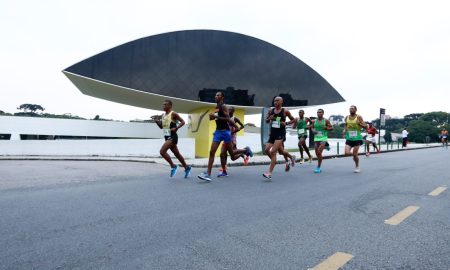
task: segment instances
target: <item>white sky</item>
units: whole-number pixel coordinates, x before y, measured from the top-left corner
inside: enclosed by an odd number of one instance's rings
[[[388,115],[401,117],[410,113],[442,110],[449,112],[450,62],[450,1],[361,1],[325,1],[240,1],[236,0],[220,1],[207,0],[149,1],[83,0],[71,1],[41,0],[18,1],[2,1],[0,12],[0,75],[0,110],[11,113],[17,112],[19,104],[30,103],[42,105],[48,113],[60,114],[69,113],[90,119],[98,114],[103,118],[119,120],[146,119],[156,112],[115,103],[83,95],[60,71],[82,60],[108,49],[139,38],[171,31],[194,29],[210,29],[232,31],[262,39],[288,51],[303,61],[323,76],[348,102],[322,106],[325,110],[325,116],[333,114],[347,114],[349,105],[354,104],[358,106],[358,111],[367,121],[378,117],[380,107],[384,107]],[[306,108],[306,115],[314,115],[317,107]],[[246,117],[246,121],[260,122],[257,117]]]

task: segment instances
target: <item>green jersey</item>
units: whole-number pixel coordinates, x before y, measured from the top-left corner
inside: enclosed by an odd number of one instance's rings
[[[296,128],[297,130],[297,132],[298,136],[302,136],[307,135],[306,131],[307,123],[305,119],[298,119]]]
[[[347,130],[345,136],[346,140],[353,141],[357,141],[362,140],[361,128],[358,122],[358,117],[356,114],[356,117],[352,120],[351,121],[350,116],[347,116],[346,121]]]
[[[326,121],[325,119],[321,119],[323,120],[319,122],[319,121],[317,118],[314,122],[314,128],[317,133],[317,134],[314,135],[314,140],[315,142],[320,141],[327,141],[328,137],[328,135],[327,137],[328,131],[325,129],[326,125]]]

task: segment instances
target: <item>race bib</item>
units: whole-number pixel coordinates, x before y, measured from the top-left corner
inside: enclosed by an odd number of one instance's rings
[[[275,128],[280,128],[281,126],[281,122],[280,124],[281,120],[280,122],[281,118],[279,117],[277,117],[276,120],[272,121],[272,127]]]
[[[171,130],[169,129],[163,129],[163,135],[166,136],[170,136],[171,134]]]
[[[323,135],[322,131],[317,131],[316,137],[317,136],[322,136]]]
[[[349,137],[352,138],[357,137],[357,131],[348,131]]]
[[[301,135],[305,133],[305,129],[298,129],[298,134]]]

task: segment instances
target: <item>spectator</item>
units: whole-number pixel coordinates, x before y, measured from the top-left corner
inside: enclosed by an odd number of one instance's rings
[[[406,128],[404,128],[402,132],[402,147],[406,147],[408,142],[408,132]]]

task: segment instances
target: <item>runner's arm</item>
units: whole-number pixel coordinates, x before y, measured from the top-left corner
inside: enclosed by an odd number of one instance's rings
[[[162,126],[162,122],[160,117],[159,115],[155,115],[150,117],[152,118],[150,119],[154,120],[158,127],[161,129],[163,128]]]
[[[171,130],[175,132],[183,126],[185,125],[185,121],[181,118],[179,114],[175,112],[173,112],[172,115],[172,119],[178,121],[179,123],[177,127],[173,128],[174,129],[176,130]]]
[[[328,131],[332,131],[333,129],[333,127],[328,119],[326,119],[326,128]]]
[[[241,130],[244,129],[244,125],[240,120],[239,118],[235,117],[234,116],[235,124],[236,124],[240,126],[241,127],[238,127],[236,132]]]

